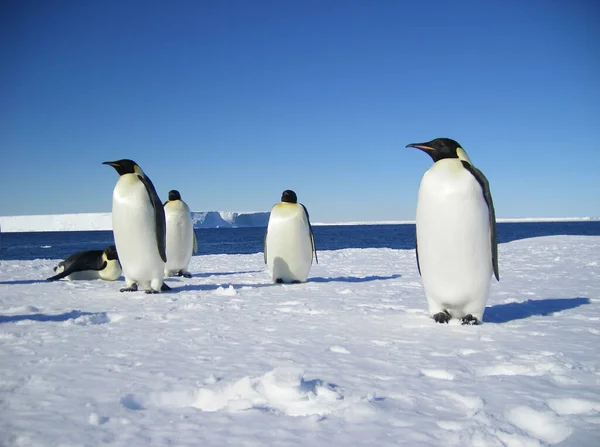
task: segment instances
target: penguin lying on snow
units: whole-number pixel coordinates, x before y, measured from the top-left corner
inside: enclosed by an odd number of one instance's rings
[[[166,259],[165,242],[166,235],[165,226],[165,215],[162,204],[151,181],[134,161],[127,159],[102,163],[112,166],[120,175],[113,192],[112,217],[113,233],[127,287],[120,289],[121,292],[138,290],[138,285],[148,293],[157,293],[171,288],[163,283]]]
[[[169,200],[163,204],[166,218],[166,249],[167,261],[165,267],[165,277],[174,276],[182,276],[190,279],[192,276],[187,269],[193,253],[197,253],[197,243],[196,236],[194,231],[190,208],[181,198],[179,191],[172,189],[169,193]]]
[[[79,252],[68,256],[65,260],[60,262],[52,269],[58,274],[46,279],[50,281],[58,280],[64,278],[68,280],[82,280],[101,279],[109,281],[113,281],[119,278],[121,274],[121,268],[118,257],[116,246],[112,245],[103,250],[92,250]]]
[[[462,319],[462,324],[480,324],[488,297],[492,272],[499,281],[495,213],[488,181],[482,172],[473,166],[466,152],[456,141],[446,138],[438,138],[426,143],[410,144],[406,146],[420,149],[430,155],[435,164],[423,175],[419,188],[416,215],[416,243],[417,265],[422,278],[429,310],[435,322],[446,323],[452,318]]]
[[[264,259],[272,280],[278,283],[295,283],[306,282],[312,262],[314,252],[315,259],[318,264],[313,234],[308,212],[305,206],[297,203],[297,196],[293,190],[285,190],[282,195],[281,202],[273,206],[270,215],[264,242]]]

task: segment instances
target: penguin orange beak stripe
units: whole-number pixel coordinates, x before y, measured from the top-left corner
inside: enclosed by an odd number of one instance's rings
[[[417,148],[423,150],[430,151],[434,151],[435,149],[431,147],[418,143],[414,143],[416,144],[409,144],[405,147]]]

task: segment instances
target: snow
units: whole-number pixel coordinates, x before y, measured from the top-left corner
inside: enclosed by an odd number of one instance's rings
[[[50,231],[92,231],[97,230],[108,231],[112,230],[112,213],[80,213],[78,214],[36,215],[18,216],[6,216],[0,217],[0,226],[3,232],[27,232]],[[241,212],[209,211],[207,212],[192,212],[192,217],[194,228],[227,228],[250,227],[267,227],[270,212]]]
[[[169,278],[173,292],[156,295],[118,293],[121,282],[87,281],[44,282],[56,260],[2,261],[0,274],[0,446],[64,445],[291,446],[396,445],[417,446],[594,446],[600,438],[600,358],[599,354],[600,320],[600,236],[553,236],[500,244],[501,283],[494,283],[482,326],[438,325],[429,318],[413,250],[350,249],[321,252],[305,285],[271,285],[260,253],[249,255],[209,255],[192,257],[192,279]]]
[[[81,213],[77,214],[36,215],[18,216],[0,216],[0,228],[5,232],[69,231],[88,231],[99,230],[108,231],[112,230],[111,213]],[[192,217],[194,228],[227,228],[250,227],[267,227],[270,212],[241,212],[209,211],[207,212],[192,212]],[[562,218],[513,218],[497,219],[498,222],[542,222],[591,221],[600,219],[593,217],[580,217]],[[312,222],[313,226],[338,225],[380,225],[403,224],[414,224],[414,221],[357,221],[355,222],[336,222],[332,223],[318,222]]]

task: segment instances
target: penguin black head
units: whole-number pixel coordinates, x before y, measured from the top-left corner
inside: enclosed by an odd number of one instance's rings
[[[108,246],[104,251],[108,260],[118,260],[118,256],[115,244],[110,246]]]
[[[406,147],[412,147],[420,149],[430,155],[434,162],[444,159],[451,158],[459,158],[464,160],[470,162],[466,153],[461,147],[459,143],[454,140],[447,138],[437,138],[433,140],[425,143],[416,143],[407,145]]]
[[[285,190],[282,194],[281,201],[284,202],[293,203],[297,203],[297,196],[295,192],[291,190]]]
[[[169,190],[168,200],[170,201],[181,200],[181,196],[178,190],[171,190],[170,192]]]
[[[102,162],[102,164],[110,165],[115,168],[119,175],[132,174],[139,174],[143,175],[143,172],[139,166],[133,160],[127,159],[120,159],[122,160]]]

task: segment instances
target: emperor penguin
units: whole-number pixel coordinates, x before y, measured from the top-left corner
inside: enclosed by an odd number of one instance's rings
[[[59,262],[57,266],[53,269],[57,274],[47,279],[49,281],[58,280],[64,278],[68,280],[84,280],[101,279],[109,281],[116,281],[120,276],[122,271],[119,261],[117,251],[115,245],[111,245],[104,250],[93,250],[78,252],[69,256],[63,261]]]
[[[112,220],[114,239],[125,278],[126,286],[120,292],[137,291],[139,286],[147,293],[158,293],[162,290],[170,289],[167,285],[163,284],[165,264],[167,260],[165,245],[166,234],[165,214],[162,204],[150,179],[134,161],[127,159],[102,163],[116,168],[119,178],[113,191]]]
[[[165,277],[174,276],[182,276],[190,279],[192,276],[187,269],[192,255],[198,251],[196,235],[194,231],[190,208],[181,198],[179,191],[175,190],[170,190],[168,201],[164,203],[164,208],[166,219],[166,248],[167,262],[165,266]]]
[[[416,247],[417,265],[424,287],[430,314],[437,323],[446,323],[452,318],[460,319],[463,324],[480,324],[488,298],[492,273],[499,281],[495,211],[488,181],[484,174],[473,165],[466,152],[456,141],[448,138],[438,138],[428,142],[406,145],[424,151],[433,159],[433,166],[423,174],[419,187],[416,214]]]
[[[264,240],[264,260],[273,281],[277,283],[299,283],[306,282],[312,264],[313,254],[316,262],[318,262],[314,238],[308,212],[305,206],[297,201],[297,194],[291,190],[285,190],[282,195],[281,202],[272,207]]]

